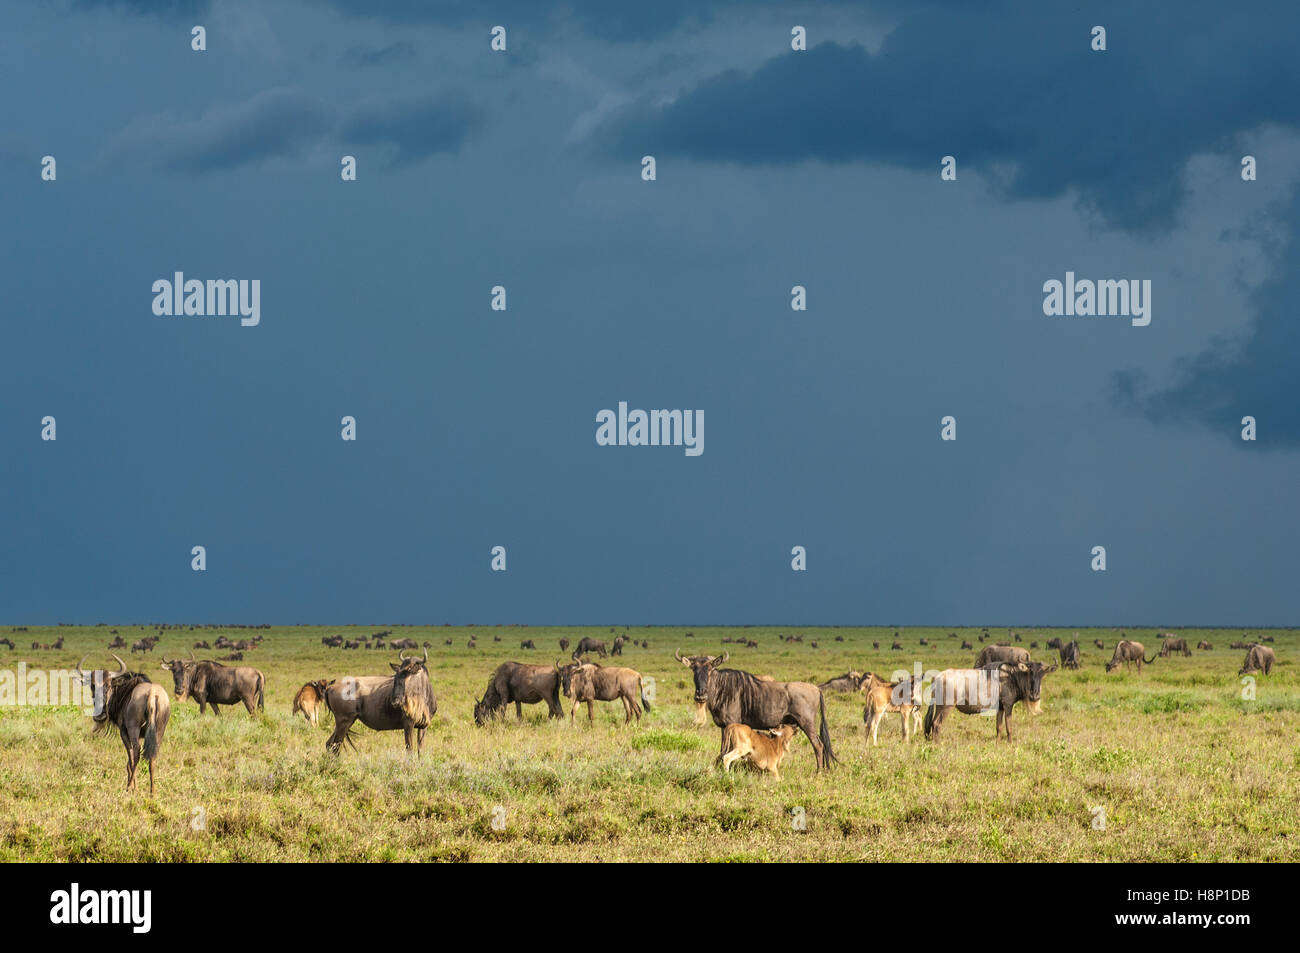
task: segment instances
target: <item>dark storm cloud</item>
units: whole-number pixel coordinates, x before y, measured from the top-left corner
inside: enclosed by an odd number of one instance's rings
[[[79,9],[102,8],[124,11],[139,15],[146,15],[169,19],[175,19],[205,13],[211,8],[210,0],[74,0],[74,6]]]
[[[345,65],[357,67],[370,67],[382,65],[414,57],[416,48],[408,42],[400,41],[375,49],[363,49],[354,47],[348,50],[343,59]]]
[[[1300,225],[1300,194],[1291,199],[1285,218],[1290,226],[1290,238],[1276,260],[1270,277],[1251,293],[1252,318],[1246,334],[1239,340],[1220,340],[1180,364],[1174,383],[1163,389],[1152,389],[1140,371],[1129,371],[1115,376],[1117,402],[1158,424],[1197,424],[1213,429],[1244,448],[1257,445],[1239,440],[1243,416],[1255,416],[1258,426],[1258,447],[1300,448],[1300,385],[1297,378],[1297,356],[1300,352],[1300,240],[1295,236]]]
[[[394,161],[398,163],[411,162],[436,153],[455,151],[482,122],[482,110],[459,97],[440,96],[370,105],[356,110],[342,123],[340,138],[349,144],[391,146],[395,151]]]
[[[1167,10],[1113,6],[1081,12],[1052,5],[1015,6],[1013,16],[990,16],[988,7],[930,5],[905,18],[875,57],[860,47],[825,42],[806,52],[778,55],[750,74],[732,70],[709,78],[665,106],[632,106],[603,131],[603,146],[622,155],[646,152],[752,165],[814,161],[877,161],[913,169],[937,169],[940,156],[953,154],[961,167],[1007,173],[998,179],[1009,198],[1052,198],[1074,193],[1109,225],[1135,232],[1161,232],[1173,227],[1185,192],[1178,172],[1191,154],[1228,147],[1234,134],[1268,123],[1300,126],[1300,64],[1291,39],[1300,33],[1300,6],[1272,7],[1269,14],[1202,3]],[[1095,23],[1108,27],[1108,50],[1090,50],[1090,29]]]
[[[109,146],[109,156],[138,154],[150,156],[153,166],[171,171],[195,174],[226,171],[267,159],[295,155],[327,134],[331,124],[327,111],[317,99],[297,89],[278,88],[264,91],[239,104],[216,108],[199,120],[176,120],[166,117],[154,117],[133,122]]]

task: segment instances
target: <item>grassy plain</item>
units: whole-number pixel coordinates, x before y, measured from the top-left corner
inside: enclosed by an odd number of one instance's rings
[[[396,653],[325,648],[322,635],[373,633],[370,628],[275,627],[245,660],[267,674],[266,712],[252,719],[239,708],[201,718],[195,702],[175,703],[160,760],[157,795],[124,791],[124,753],[118,737],[91,736],[90,719],[73,707],[0,706],[0,860],[9,861],[775,861],[1295,861],[1300,858],[1300,671],[1294,666],[1300,635],[1274,629],[1279,666],[1257,681],[1255,700],[1242,698],[1240,630],[1179,630],[1190,644],[1209,638],[1215,650],[1156,662],[1140,675],[1102,670],[1119,631],[1079,629],[1084,666],[1047,676],[1041,717],[1016,708],[1014,744],[994,743],[992,718],[952,714],[941,743],[901,742],[898,715],[887,715],[878,749],[865,741],[860,697],[827,695],[827,709],[838,767],[817,776],[807,741],[796,738],[779,782],[751,772],[714,770],[719,729],[693,727],[689,674],[672,655],[731,650],[730,666],[787,680],[821,681],[852,668],[879,672],[969,666],[975,653],[958,649],[963,637],[978,646],[979,629],[906,629],[898,636],[905,650],[892,652],[893,628],[690,628],[632,628],[626,633],[651,646],[628,648],[621,662],[655,678],[656,704],[639,727],[623,727],[620,703],[598,705],[595,725],[547,722],[544,706],[525,706],[525,719],[476,728],[470,713],[494,666],[507,659],[550,663],[561,636],[614,638],[608,628],[482,627],[394,627],[394,635],[431,641],[429,668],[439,706],[420,761],[405,758],[400,732],[376,733],[357,726],[357,749],[332,758],[323,747],[331,722],[314,729],[289,713],[293,693],[309,678],[385,673]],[[88,650],[104,666],[111,627],[36,628],[11,633],[18,650],[0,647],[0,669],[71,667]],[[158,659],[225,631],[236,640],[255,631],[169,629],[155,654],[127,660],[172,692]],[[1025,646],[1074,630],[1022,629]],[[1151,630],[1127,630],[1153,654],[1159,642]],[[722,645],[721,638],[743,636],[760,643],[756,650]],[[154,629],[120,626],[127,643]],[[32,651],[62,635],[64,651]],[[777,633],[803,633],[804,643],[785,644]],[[540,650],[519,649],[529,637]]]

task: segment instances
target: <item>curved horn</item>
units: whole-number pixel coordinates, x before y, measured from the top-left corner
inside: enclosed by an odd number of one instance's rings
[[[722,656],[719,660],[717,664],[720,665],[725,664],[729,658],[729,652],[725,650]]]
[[[164,666],[167,666],[169,663],[169,661],[165,655],[162,655],[161,660]]]
[[[555,661],[555,667],[557,671],[561,668],[561,664],[559,659],[557,658]]]
[[[427,664],[428,653],[428,649],[426,645],[423,650],[423,659]]]
[[[84,674],[83,671],[83,664],[85,660],[88,656],[88,654],[82,657],[77,664],[76,671],[79,676]]]
[[[196,661],[197,661],[193,653],[192,647],[189,651],[190,659]]]
[[[399,650],[399,661],[405,661],[405,649],[401,649],[403,650]]]
[[[675,659],[680,662],[684,660],[681,655],[679,649],[676,649],[674,655],[675,653]]]
[[[127,671],[127,665],[121,658],[114,654],[113,656],[119,664],[119,671],[115,674],[121,675]]]

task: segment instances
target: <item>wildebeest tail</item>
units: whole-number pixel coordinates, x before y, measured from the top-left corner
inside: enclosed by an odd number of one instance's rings
[[[646,694],[644,681],[643,679],[640,685],[641,703],[645,711],[649,712],[652,708],[650,700]]]
[[[827,763],[834,762],[838,762],[838,758],[833,753],[826,717],[824,699],[824,694],[819,698],[820,708],[820,714],[821,722],[819,732],[819,738],[823,745]]]
[[[257,684],[258,695],[257,700],[257,708],[264,711],[264,684],[265,678],[263,674],[259,672]]]
[[[146,759],[151,760],[157,756],[160,746],[158,700],[156,696],[151,695],[147,701],[147,723],[143,741],[142,753]]]
[[[1150,664],[1154,662],[1158,656],[1158,652],[1157,655],[1152,657],[1151,659],[1143,659],[1145,664]]]
[[[935,715],[935,706],[933,702],[926,710],[923,721],[923,728],[925,736],[929,739],[932,735],[932,731]]]

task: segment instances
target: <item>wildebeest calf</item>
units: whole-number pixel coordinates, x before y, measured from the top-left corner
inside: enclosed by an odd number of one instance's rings
[[[906,677],[896,682],[890,682],[873,673],[868,673],[861,686],[865,696],[864,718],[865,732],[871,739],[873,745],[878,745],[878,728],[886,713],[897,712],[901,715],[903,740],[908,742],[912,731],[919,731],[921,727],[921,710],[923,706],[922,683],[920,678]]]
[[[753,729],[742,724],[734,723],[726,726],[723,731],[722,752],[715,762],[729,772],[736,761],[750,763],[760,770],[772,772],[776,780],[780,781],[779,767],[787,752],[796,729],[794,725],[784,724],[773,730]]]

